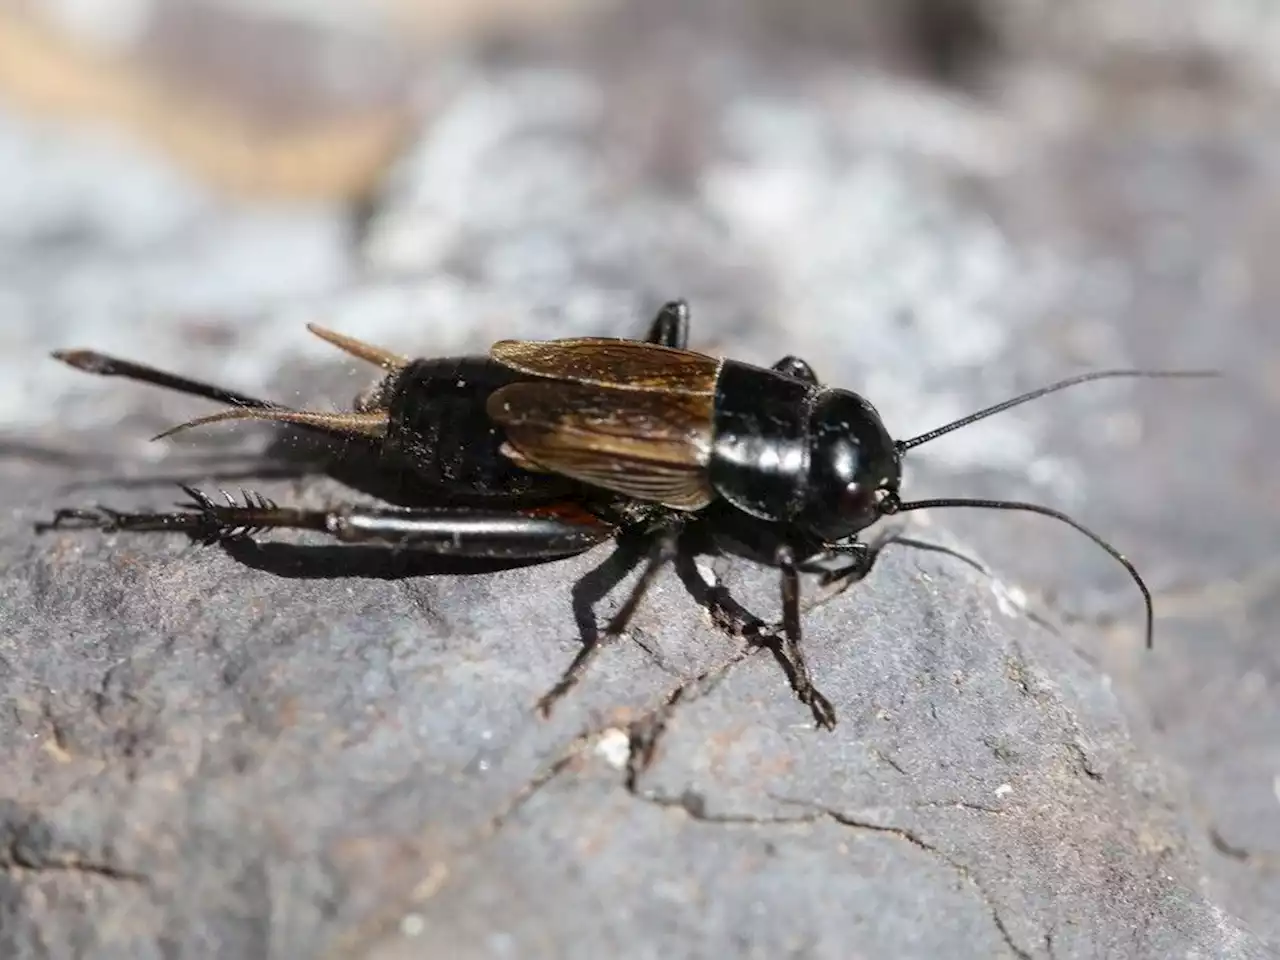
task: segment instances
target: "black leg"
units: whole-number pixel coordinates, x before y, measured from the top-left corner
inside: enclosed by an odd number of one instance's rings
[[[698,602],[705,607],[714,624],[727,635],[746,642],[751,647],[767,648],[785,671],[792,686],[798,692],[807,689],[817,695],[818,707],[801,697],[816,711],[825,707],[824,716],[830,717],[830,725],[834,724],[834,711],[822,696],[813,691],[803,659],[795,645],[789,642],[781,632],[781,626],[768,624],[737,602],[723,585],[707,583],[693,561],[684,553],[677,561],[677,568],[686,587]],[[825,726],[830,726],[825,721],[819,720]]]
[[[612,537],[616,528],[581,512],[558,514],[552,510],[512,512],[462,507],[422,508],[386,508],[344,506],[324,511],[282,507],[249,492],[241,505],[224,492],[225,506],[190,487],[182,487],[192,499],[179,511],[128,513],[103,507],[58,510],[51,522],[38,525],[37,529],[93,528],[107,531],[184,532],[206,543],[242,537],[268,529],[312,530],[326,533],[343,542],[385,544],[438,555],[495,559],[550,559],[580,553]]]
[[[831,704],[813,685],[800,645],[801,635],[799,572],[793,550],[786,545],[778,549],[775,560],[781,572],[782,590],[783,634],[782,638],[787,659],[790,663],[793,672],[792,681],[796,694],[802,702],[809,706],[818,725],[827,729],[834,729],[836,722],[835,711]]]
[[[991,571],[973,557],[941,544],[902,535],[897,532],[889,532],[868,543],[855,542],[830,545],[831,552],[848,557],[849,561],[846,565],[835,568],[802,565],[801,570],[821,574],[821,592],[810,607],[817,606],[829,601],[868,576],[881,552],[889,545],[895,544],[923,551],[942,554],[961,561],[985,576],[991,576]]]
[[[804,609],[808,611],[825,604],[868,576],[883,548],[889,544],[898,541],[893,536],[871,543],[854,542],[831,547],[827,558],[834,554],[846,559],[845,563],[834,567],[811,562],[799,565],[801,572],[819,574],[819,589]]]
[[[821,584],[824,588],[839,584],[846,587],[863,579],[869,574],[881,550],[890,543],[896,542],[896,538],[888,537],[871,543],[856,542],[836,545],[831,548],[831,553],[847,560],[844,564],[834,567],[820,566],[816,563],[800,564],[801,572],[820,574]]]
[[[720,584],[709,584],[696,564],[693,551],[683,551],[675,560],[676,570],[686,588],[697,603],[705,608],[714,625],[729,636],[756,645],[765,645],[771,637],[770,626],[733,599],[727,588]]]
[[[772,366],[774,370],[789,376],[817,385],[819,381],[817,375],[809,364],[801,358],[793,355],[787,355]]]
[[[686,302],[682,300],[675,300],[669,302],[662,307],[654,319],[646,342],[679,349],[687,349],[689,333],[690,313]]]
[[[867,543],[854,541],[828,545],[831,553],[847,558],[847,564],[834,568],[801,564],[801,571],[820,574],[825,600],[840,593],[868,576],[881,552],[889,545],[896,544],[930,552],[940,553],[960,560],[982,573],[988,574],[987,569],[971,557],[943,545],[906,536],[896,531],[890,531]]]
[[[602,634],[592,632],[584,635],[581,649],[554,687],[538,701],[538,710],[547,717],[555,704],[578,683],[585,671],[606,644],[624,632],[642,600],[661,571],[678,553],[681,524],[677,521],[657,532],[646,566],[627,600],[611,620]]]

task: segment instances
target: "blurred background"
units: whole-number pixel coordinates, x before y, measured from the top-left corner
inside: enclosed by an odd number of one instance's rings
[[[1137,734],[1187,778],[1195,826],[1212,840],[1211,880],[1216,900],[1280,947],[1280,656],[1271,629],[1280,606],[1280,496],[1275,409],[1280,397],[1279,283],[1270,252],[1279,239],[1280,5],[1248,0],[708,0],[346,0],[0,0],[0,462],[13,511],[47,510],[71,476],[138,477],[167,452],[145,438],[192,413],[191,401],[72,373],[45,359],[54,347],[89,346],[322,409],[345,405],[366,377],[304,332],[311,320],[407,354],[481,351],[496,337],[636,334],[664,299],[690,299],[694,347],[767,363],[788,352],[808,357],[824,379],[865,393],[902,437],[1083,367],[1221,367],[1222,383],[1099,383],[987,421],[919,451],[908,479],[915,495],[999,495],[1059,505],[1106,535],[1136,562],[1157,595],[1157,651],[1142,652],[1140,599],[1115,564],[1069,531],[1034,519],[958,511],[935,517],[1075,631],[1063,635],[1104,667],[1130,706]],[[244,440],[226,434],[199,438],[206,451]]]

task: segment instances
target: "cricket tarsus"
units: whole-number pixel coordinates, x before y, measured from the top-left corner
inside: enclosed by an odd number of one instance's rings
[[[75,508],[58,510],[50,522],[36,525],[38,531],[93,528],[108,532],[183,532],[204,543],[240,539],[274,526],[298,519],[299,512],[281,508],[263,496],[242,489],[243,506],[228,491],[220,491],[228,505],[220,504],[195,488],[182,485],[190,500],[176,504],[181,510],[166,512],[127,512],[100,505],[87,509]]]

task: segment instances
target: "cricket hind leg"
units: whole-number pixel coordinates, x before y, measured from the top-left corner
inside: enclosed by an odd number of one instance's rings
[[[555,559],[583,552],[615,535],[615,527],[583,511],[557,508],[497,510],[466,507],[374,507],[345,505],[325,510],[283,507],[259,495],[242,491],[243,503],[224,492],[225,505],[191,487],[182,486],[190,500],[167,512],[126,512],[104,507],[61,509],[49,522],[37,525],[37,532],[61,529],[94,529],[110,532],[182,532],[205,544],[238,539],[271,529],[317,531],[346,543],[380,544],[443,556],[503,560]]]
[[[109,532],[182,532],[203,543],[240,539],[270,529],[320,531],[348,543],[380,543],[449,557],[511,560],[556,559],[581,553],[617,535],[617,527],[568,503],[509,511],[463,507],[419,508],[381,508],[346,506],[325,510],[283,507],[259,495],[245,492],[240,503],[224,492],[225,505],[192,487],[182,486],[190,499],[174,511],[131,513],[104,507],[62,509],[36,530],[93,529]],[[537,704],[544,717],[577,683],[604,646],[625,631],[652,583],[677,553],[682,518],[675,518],[648,535],[652,545],[648,563],[624,604],[601,633],[585,629],[582,648],[558,682]],[[637,560],[616,576],[620,580]],[[586,602],[575,597],[575,607]]]
[[[650,534],[650,551],[642,573],[623,605],[612,618],[602,633],[592,628],[584,629],[581,648],[555,685],[538,701],[537,709],[545,717],[549,716],[557,702],[575,687],[591,664],[608,644],[624,633],[643,599],[661,572],[679,553],[682,519],[676,517]],[[637,558],[624,557],[625,568],[617,573],[618,580],[639,562]],[[631,547],[621,547],[631,553]],[[580,622],[586,618],[579,616]]]

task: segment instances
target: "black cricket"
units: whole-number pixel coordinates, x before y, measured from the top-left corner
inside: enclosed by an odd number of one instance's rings
[[[648,541],[648,561],[630,594],[602,635],[583,638],[583,647],[539,706],[544,714],[575,684],[605,641],[622,634],[654,579],[692,534],[771,561],[781,572],[783,623],[766,638],[778,645],[797,695],[822,727],[834,728],[835,710],[812,683],[801,648],[800,573],[820,573],[823,584],[843,587],[867,576],[890,536],[872,544],[858,540],[859,533],[889,515],[930,508],[965,507],[1034,512],[1066,523],[1090,538],[1126,568],[1145,598],[1147,647],[1153,643],[1152,595],[1133,565],[1110,544],[1065,514],[1038,504],[986,499],[900,500],[902,458],[909,450],[983,418],[1075,384],[1109,377],[1212,377],[1209,371],[1105,370],[1074,376],[1003,402],[905,441],[892,439],[873,405],[854,392],[823,386],[807,362],[789,355],[768,369],[688,351],[689,309],[681,300],[661,308],[645,341],[605,338],[496,342],[488,355],[413,360],[309,324],[308,329],[339,348],[386,370],[386,377],[356,399],[352,412],[304,412],[87,350],[57,351],[54,357],[89,373],[130,378],[228,404],[232,409],[182,424],[160,435],[223,420],[268,420],[371,443],[382,467],[407,470],[436,505],[405,507],[345,506],[324,511],[282,507],[252,494],[222,504],[186,486],[191,502],[176,512],[125,513],[105,508],[59,510],[45,529],[82,525],[110,531],[181,531],[210,543],[275,528],[323,531],[341,541],[373,543],[455,557],[550,561],[579,553],[625,533]]]

